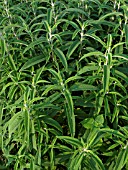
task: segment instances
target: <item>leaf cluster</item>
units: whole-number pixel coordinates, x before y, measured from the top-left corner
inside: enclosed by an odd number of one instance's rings
[[[128,68],[128,26],[127,22],[128,16],[128,4],[127,0],[103,0],[67,0],[63,1],[53,0],[3,0],[0,4],[0,169],[7,169],[54,170],[115,170],[128,169]]]

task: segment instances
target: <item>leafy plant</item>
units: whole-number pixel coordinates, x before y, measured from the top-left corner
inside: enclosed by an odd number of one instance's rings
[[[19,0],[15,1],[9,0],[3,0],[0,4],[0,97],[0,169],[29,169],[33,170],[38,169],[49,170],[86,170],[84,169],[93,170],[109,170],[113,169],[115,170],[128,169],[128,95],[127,91],[128,87],[128,27],[127,20],[128,12],[127,8],[128,4],[127,0],[117,0],[113,1],[103,0],[89,0],[69,0],[62,1],[54,0]]]

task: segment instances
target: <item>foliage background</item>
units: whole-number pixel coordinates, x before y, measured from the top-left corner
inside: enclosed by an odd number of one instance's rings
[[[29,169],[34,170],[38,169],[49,170],[78,170],[101,170],[99,169],[115,170],[128,169],[128,95],[127,91],[128,87],[128,26],[127,22],[128,16],[128,0],[80,0],[59,0],[14,0],[4,0],[0,2],[0,93],[0,169]]]

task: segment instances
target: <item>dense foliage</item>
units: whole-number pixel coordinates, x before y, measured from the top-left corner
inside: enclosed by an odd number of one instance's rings
[[[128,26],[127,22],[128,18],[128,0],[25,0],[2,0],[0,3],[0,169],[17,170],[29,169],[32,170],[106,170],[128,170]]]

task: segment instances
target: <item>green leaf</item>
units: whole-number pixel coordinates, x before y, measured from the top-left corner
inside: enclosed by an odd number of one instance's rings
[[[112,134],[123,139],[126,139],[126,137],[121,133],[119,131],[107,128],[103,128],[99,130],[102,132],[103,132],[107,133]]]
[[[13,86],[14,84],[14,82],[10,82],[6,84],[2,89],[0,93],[0,95],[5,92],[5,91],[9,86]]]
[[[70,57],[79,45],[80,43],[80,41],[74,41],[70,46],[67,53],[67,57],[69,60]]]
[[[49,25],[51,25],[52,19],[52,9],[50,8],[48,9],[47,10],[47,21]]]
[[[93,127],[94,123],[94,119],[92,118],[87,118],[82,121],[81,122],[82,126],[87,129],[91,129]]]
[[[97,36],[94,34],[85,34],[85,36],[90,37],[94,39],[100,43],[101,43],[101,45],[105,48],[107,48],[106,44]]]
[[[65,136],[57,136],[57,138],[65,141],[69,144],[75,147],[80,148],[78,147],[83,147],[82,143],[76,138]]]
[[[103,85],[104,93],[107,93],[109,90],[109,85],[110,71],[110,66],[108,65],[104,65],[103,78]]]
[[[99,114],[103,104],[103,101],[104,97],[100,95],[100,97],[99,95],[96,99],[96,114]]]
[[[102,17],[99,18],[99,21],[104,20],[106,17],[116,15],[118,16],[123,14],[120,12],[110,12],[112,13],[107,13],[107,14],[102,16]]]
[[[23,52],[23,54],[27,52],[27,51],[31,49],[36,45],[38,45],[44,42],[48,42],[47,41],[45,37],[40,37],[42,38],[39,38],[28,45]]]
[[[107,45],[108,50],[110,53],[110,49],[108,48],[111,48],[112,42],[112,35],[110,34],[108,34]]]
[[[128,56],[123,54],[118,54],[111,57],[120,58],[121,58],[125,60],[128,60]]]
[[[1,46],[1,51],[2,59],[5,55],[6,50],[7,51],[4,38],[2,36],[1,38],[1,42],[0,40]]]
[[[49,72],[53,74],[52,75],[56,78],[56,80],[60,81],[61,79],[61,78],[60,74],[56,72],[56,71],[52,69],[48,69]]]
[[[79,83],[76,83],[70,87],[70,90],[73,91],[85,91],[90,90],[91,91],[99,89],[98,88],[92,85]]]
[[[66,25],[71,25],[73,28],[78,29],[80,30],[78,25],[74,22],[66,19],[62,19],[61,18],[60,23],[65,22],[68,24]]]
[[[68,66],[66,58],[62,51],[58,48],[57,48],[54,50],[56,54],[59,58],[63,65],[66,70],[67,70]]]
[[[30,59],[21,67],[20,71],[22,71],[30,67],[40,63],[41,62],[45,60],[45,59],[42,55],[40,56],[34,57]]]
[[[123,80],[128,84],[128,79],[127,75],[126,75],[123,73],[117,70],[113,70],[115,71],[115,74],[113,74],[117,77],[119,77]]]
[[[97,165],[98,163],[98,166],[102,169],[100,170],[105,170],[105,168],[101,160],[95,153],[90,150],[88,150],[88,154],[89,152],[90,154],[94,159],[96,163]]]
[[[29,111],[25,110],[24,113],[24,126],[26,131],[26,135],[25,133],[26,137],[27,147],[29,147],[29,141],[30,133],[29,135],[30,131],[30,118]]]
[[[32,118],[31,123],[31,127],[32,139],[32,143],[33,147],[37,152],[37,147],[36,138],[35,131],[34,120]]]
[[[50,125],[54,127],[60,131],[61,132],[62,132],[62,128],[59,123],[55,120],[47,116],[46,116],[42,117],[42,118],[45,123]]]
[[[8,62],[12,70],[15,71],[17,70],[16,66],[11,54],[9,54],[8,57]]]
[[[99,69],[99,66],[84,66],[84,67],[80,69],[77,73],[79,75],[80,75],[87,72],[97,70]]]
[[[86,57],[95,56],[103,56],[103,53],[98,51],[94,51],[96,52],[90,52],[86,54],[85,54],[81,57],[79,61],[80,61],[86,58]]]
[[[78,155],[73,158],[72,159],[72,160],[70,164],[70,170],[79,170],[79,168],[83,159],[84,156],[84,152],[78,154],[76,154]]]
[[[15,114],[9,121],[10,122],[6,122],[8,123],[9,137],[10,139],[12,134],[12,132],[13,134],[21,123],[23,119],[22,120],[23,117],[22,112],[19,112]]]
[[[83,79],[83,77],[79,76],[71,76],[73,77],[69,77],[65,82],[65,84],[66,84],[71,81],[74,81],[78,79]]]
[[[42,73],[42,72],[46,70],[45,66],[42,66],[42,67],[38,69],[36,75],[34,77],[34,83],[36,84],[38,81]]]
[[[116,164],[114,168],[114,170],[121,170],[127,162],[128,158],[128,146],[127,145],[123,148],[122,148],[118,155],[118,157],[116,159]]]
[[[128,24],[127,23],[124,27],[126,28],[124,28],[125,30],[125,39],[127,50],[128,48]]]
[[[87,16],[87,13],[83,10],[76,8],[69,8],[63,11],[64,12],[68,12],[79,13],[84,15]]]
[[[51,33],[51,29],[48,22],[45,20],[44,23],[45,28],[48,33]]]
[[[49,92],[51,90],[60,90],[58,91],[62,90],[62,87],[58,85],[47,85],[45,90],[42,94],[42,96],[43,96]]]
[[[98,115],[95,119],[95,126],[98,127],[102,127],[104,122],[104,116],[105,115],[102,114]]]
[[[75,134],[75,120],[74,109],[72,97],[69,91],[67,89],[66,91],[65,89],[64,94],[66,101],[66,105],[65,110],[66,108],[66,116],[67,114],[68,123],[70,131],[72,138]]]

